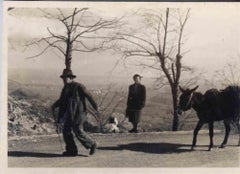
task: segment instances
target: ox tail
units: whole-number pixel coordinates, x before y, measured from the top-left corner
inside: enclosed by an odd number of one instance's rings
[[[236,123],[237,122],[239,122],[240,114],[240,86],[229,86],[223,90],[224,97],[225,99],[225,103],[227,107],[228,112],[231,116],[233,119],[232,121]]]

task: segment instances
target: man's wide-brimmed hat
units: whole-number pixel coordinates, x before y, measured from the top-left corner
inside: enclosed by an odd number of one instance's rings
[[[144,77],[138,74],[135,74],[133,77],[134,80],[136,77],[142,78]]]
[[[67,77],[72,78],[76,78],[76,75],[73,75],[72,70],[64,69],[62,75],[60,77],[62,78]]]

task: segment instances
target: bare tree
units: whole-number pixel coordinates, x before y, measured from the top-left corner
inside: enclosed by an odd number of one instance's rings
[[[145,20],[144,26],[141,26],[138,30],[134,30],[126,32],[122,32],[118,34],[118,44],[122,45],[118,50],[122,52],[125,56],[125,58],[134,57],[138,59],[144,60],[146,61],[140,64],[141,65],[159,71],[160,83],[165,84],[169,84],[171,89],[173,104],[173,119],[172,130],[177,132],[178,128],[179,120],[177,111],[178,97],[178,88],[182,70],[184,71],[189,69],[186,67],[182,66],[182,56],[185,53],[182,53],[183,37],[183,32],[189,17],[190,8],[183,12],[178,9],[172,9],[167,8],[163,12],[159,10],[158,12],[144,10],[143,14],[140,12],[136,13],[141,15]],[[141,24],[138,18],[137,22]],[[146,63],[147,61],[152,63]]]
[[[88,112],[94,117],[98,124],[100,131],[103,131],[104,127],[108,122],[109,117],[114,115],[118,115],[118,120],[122,122],[124,122],[125,116],[122,112],[121,105],[125,104],[124,103],[125,98],[126,98],[122,89],[114,89],[113,85],[111,84],[104,90],[99,90],[99,94],[95,96],[97,96],[98,109],[98,113],[96,113],[94,109],[93,109],[90,104],[88,107]]]
[[[47,29],[49,36],[41,38],[37,40],[32,41],[26,45],[31,46],[35,45],[40,46],[42,43],[44,46],[38,54],[28,57],[29,59],[39,57],[47,51],[52,48],[56,49],[64,57],[66,69],[71,69],[72,57],[73,52],[92,52],[97,50],[104,49],[104,45],[111,37],[110,30],[114,29],[120,26],[120,19],[115,18],[110,20],[106,20],[100,17],[95,16],[90,12],[88,8],[84,8],[78,9],[79,8],[69,9],[61,9],[57,8],[59,9],[54,9],[55,11],[47,9],[39,9],[44,15],[48,19],[60,23],[62,27],[61,26],[60,32],[63,28],[65,30],[59,33],[48,27]]]
[[[239,68],[240,58],[238,57],[237,59],[233,59],[227,63],[224,67],[219,70],[216,71],[214,77],[216,85],[217,84],[222,85],[220,86],[225,87],[229,85],[240,85],[240,81]]]

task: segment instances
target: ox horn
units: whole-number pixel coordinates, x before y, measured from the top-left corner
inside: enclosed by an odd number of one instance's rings
[[[197,86],[189,91],[193,92],[200,86],[197,85]]]
[[[179,88],[182,93],[186,91],[179,85]]]

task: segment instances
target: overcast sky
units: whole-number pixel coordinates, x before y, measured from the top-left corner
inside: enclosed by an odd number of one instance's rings
[[[195,5],[178,4],[176,5],[171,4],[170,6],[184,8],[191,7],[190,17],[187,24],[185,32],[187,39],[183,48],[190,51],[184,56],[183,62],[187,65],[198,67],[199,69],[211,74],[216,70],[220,69],[227,63],[235,59],[239,58],[240,52],[239,48],[240,34],[240,6],[237,4],[222,4],[218,3],[213,5],[205,4]],[[8,16],[8,33],[10,39],[17,41],[43,36],[47,34],[46,26],[57,29],[60,33],[60,27],[53,22],[47,19],[41,18],[38,16],[35,9],[32,6],[30,11],[20,11],[16,8],[17,12],[14,13],[10,11],[12,15]],[[97,72],[97,74],[107,74],[111,70],[118,59],[120,58],[119,55],[112,55],[106,52],[107,53],[74,54],[73,61],[74,61],[73,70],[83,73],[92,74]],[[57,52],[50,52],[40,57],[33,60],[28,60],[24,59],[27,55],[31,54],[32,49],[24,53],[20,52],[14,42],[9,47],[9,67],[23,67],[40,68],[44,64],[44,68],[57,69],[61,71],[64,66],[63,60],[58,56]],[[107,17],[116,16],[120,16],[127,13],[127,12],[141,8],[161,8],[165,6],[159,3],[108,3],[104,2],[100,3],[92,3],[77,3],[82,7],[90,7],[91,10]],[[139,72],[146,76],[150,76],[152,75],[151,71],[139,69],[133,66],[128,65],[127,68],[123,69],[121,63],[115,71],[116,75],[120,73],[127,75],[131,75],[135,71]],[[52,59],[52,63],[45,63]]]

